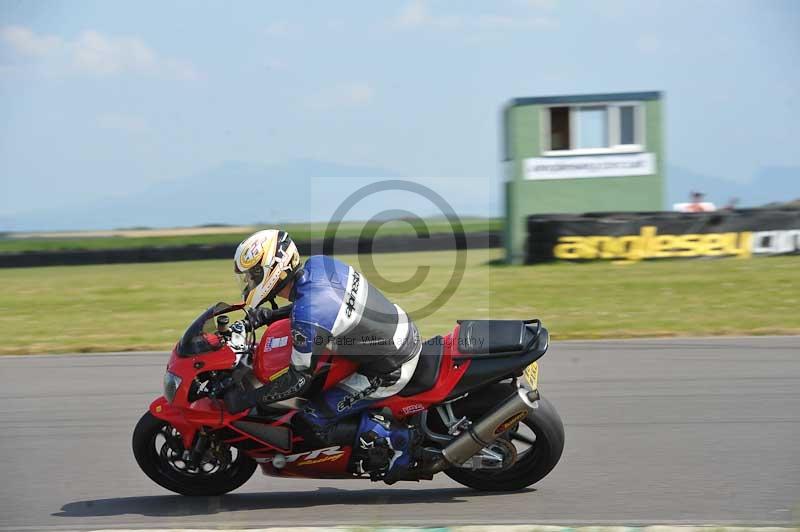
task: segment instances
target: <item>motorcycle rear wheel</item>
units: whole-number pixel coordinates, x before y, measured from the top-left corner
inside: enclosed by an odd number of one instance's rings
[[[534,484],[544,478],[557,464],[563,451],[565,437],[563,424],[557,412],[551,403],[544,398],[540,398],[538,407],[519,423],[519,438],[532,439],[523,435],[523,426],[535,435],[535,441],[526,449],[520,452],[516,462],[508,469],[500,471],[476,471],[454,467],[443,471],[451,478],[462,485],[481,491],[517,491]],[[470,412],[476,419],[483,412]],[[505,435],[513,442],[514,438],[509,435]]]
[[[200,468],[192,470],[180,459],[180,454],[170,447],[170,439],[177,445],[177,432],[171,425],[147,412],[141,418],[137,424],[132,437],[132,445],[135,458],[142,471],[152,480],[167,490],[187,496],[213,496],[225,494],[236,489],[245,483],[253,474],[257,466],[256,462],[248,456],[234,449],[229,450],[231,459],[226,463],[211,460],[204,461]]]

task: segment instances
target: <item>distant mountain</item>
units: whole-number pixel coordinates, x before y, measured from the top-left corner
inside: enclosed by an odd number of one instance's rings
[[[263,224],[287,222],[328,221],[350,195],[365,186],[388,179],[405,179],[396,172],[380,168],[334,163],[309,159],[300,159],[278,164],[267,164],[237,161],[224,162],[205,171],[179,179],[160,182],[142,192],[125,197],[83,204],[76,199],[57,209],[36,210],[0,219],[0,231],[111,229],[125,227],[171,227],[213,224]],[[496,179],[463,182],[451,179],[426,179],[413,180],[434,190],[461,216],[468,214],[482,216],[497,215],[499,187]],[[385,191],[372,194],[355,203],[345,214],[345,220],[366,220],[376,216],[381,219],[404,217],[408,212],[425,218],[442,214],[437,205],[428,198],[407,192]]]
[[[10,219],[12,230],[106,229],[131,226],[154,227],[189,226],[213,223],[222,224],[246,224],[276,221],[307,221],[311,204],[320,202],[343,178],[372,178],[395,176],[393,172],[379,168],[345,165],[304,159],[273,165],[236,161],[224,162],[205,171],[183,178],[155,183],[143,192],[123,198],[115,198],[84,205],[75,202],[53,210],[28,212]]]
[[[84,204],[79,197],[65,198],[65,203],[57,209],[37,210],[0,217],[0,231],[111,229],[125,227],[173,227],[212,224],[264,224],[288,222],[327,221],[351,194],[369,184],[388,179],[406,179],[394,171],[375,167],[352,165],[307,159],[300,159],[278,164],[227,161],[196,174],[177,179],[155,183],[143,192]],[[691,191],[698,190],[706,194],[706,199],[722,207],[732,198],[739,198],[738,207],[749,207],[800,199],[800,167],[764,167],[747,183],[737,183],[695,172],[679,166],[667,165],[667,209],[674,203],[686,201]],[[433,190],[461,216],[502,216],[499,179],[489,177],[485,179],[420,178],[412,180]],[[345,218],[351,220],[402,218],[405,211],[426,218],[443,215],[434,199],[407,192],[390,191],[372,194],[358,202],[346,213]]]
[[[706,200],[714,203],[720,208],[733,198],[738,198],[738,207],[754,207],[774,203],[783,203],[800,199],[800,167],[762,167],[749,183],[738,183],[697,173],[679,166],[667,165],[667,192],[668,208],[675,203],[688,201],[690,191],[700,191],[706,195]]]

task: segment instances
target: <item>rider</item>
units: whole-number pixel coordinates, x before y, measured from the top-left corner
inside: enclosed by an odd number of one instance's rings
[[[275,307],[275,298],[279,296],[292,302],[291,319],[293,347],[290,366],[275,379],[249,392],[230,392],[224,397],[229,411],[238,412],[257,404],[261,406],[303,395],[309,388],[320,354],[329,349],[357,364],[357,371],[318,396],[312,397],[300,416],[323,442],[327,440],[334,425],[345,417],[368,409],[371,404],[400,392],[410,380],[416,368],[423,347],[417,327],[403,309],[392,303],[351,266],[327,256],[311,256],[300,269],[300,257],[295,244],[285,231],[272,229],[257,232],[242,242],[234,255],[234,270],[240,280],[251,327],[257,328],[265,324],[270,311],[257,307],[268,301]],[[381,416],[364,412],[358,427],[358,439],[363,449],[386,451],[361,461],[360,472],[387,472],[397,466],[398,470],[409,463],[408,451],[411,437],[408,430],[393,426]]]

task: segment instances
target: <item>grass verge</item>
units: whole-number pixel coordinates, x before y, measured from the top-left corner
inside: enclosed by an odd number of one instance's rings
[[[477,250],[468,252],[461,282],[438,311],[419,320],[420,309],[435,298],[450,279],[457,258],[454,252],[377,254],[371,266],[366,257],[349,256],[339,257],[359,269],[391,299],[415,315],[424,336],[447,333],[459,318],[541,318],[555,339],[766,334],[800,334],[800,257],[661,261],[621,264],[601,263],[530,266],[490,266],[489,261],[502,255],[500,250]],[[217,300],[237,300],[230,260],[170,263],[13,269],[0,270],[0,319],[5,335],[0,354],[53,352],[170,349],[190,321],[202,310]],[[419,267],[428,269],[425,280],[412,291],[400,286]]]
[[[35,251],[84,250],[179,246],[190,245],[210,245],[225,244],[236,245],[258,229],[267,228],[254,226],[251,230],[241,232],[208,234],[184,234],[159,236],[169,230],[152,230],[152,235],[142,236],[143,231],[130,232],[138,236],[104,236],[66,237],[48,236],[19,238],[12,235],[0,238],[0,253]],[[376,237],[400,235],[415,235],[417,230],[426,230],[431,234],[444,233],[451,234],[452,230],[448,221],[441,219],[419,221],[407,221],[394,220],[383,224],[368,224],[361,222],[343,222],[336,231],[337,238],[359,236],[363,230],[377,231]],[[282,224],[280,228],[289,232],[296,241],[306,241],[325,237],[327,224],[323,223],[309,224]],[[502,230],[502,219],[465,218],[461,220],[464,231],[468,233]]]

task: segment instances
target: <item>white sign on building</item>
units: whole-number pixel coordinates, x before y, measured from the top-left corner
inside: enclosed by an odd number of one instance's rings
[[[634,176],[651,175],[656,172],[656,162],[654,153],[633,153],[631,154],[623,154],[588,156],[542,157],[524,159],[523,171],[525,179],[532,180],[584,178],[618,176]]]

